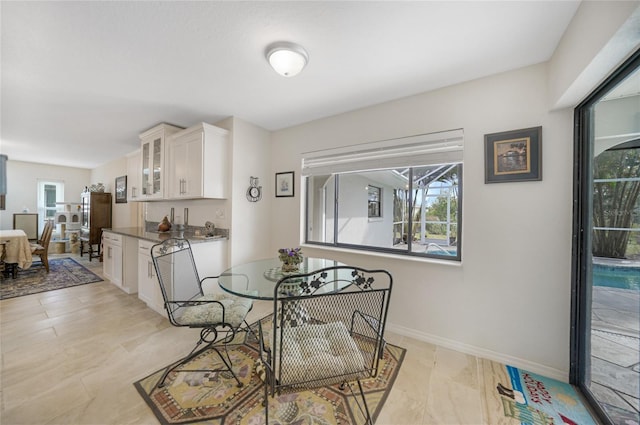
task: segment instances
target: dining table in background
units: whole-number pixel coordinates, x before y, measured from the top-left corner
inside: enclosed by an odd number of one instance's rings
[[[10,272],[13,278],[17,277],[18,268],[23,269],[28,269],[32,263],[32,258],[31,247],[26,233],[22,230],[18,229],[12,230],[0,230],[0,241],[4,242],[4,244],[0,244],[0,249],[7,251],[4,256],[5,270],[7,277]]]

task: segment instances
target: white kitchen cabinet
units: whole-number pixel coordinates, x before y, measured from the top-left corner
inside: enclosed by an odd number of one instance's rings
[[[147,304],[147,306],[159,313],[165,316],[164,303],[156,273],[151,256],[150,249],[156,243],[144,240],[138,240],[138,297]]]
[[[103,249],[103,276],[128,294],[136,293],[138,289],[137,266],[137,244],[136,239],[107,231],[103,231],[102,237]]]
[[[209,242],[197,243],[192,244],[192,250],[196,266],[200,279],[212,276],[218,276],[227,269],[229,268],[228,259],[228,240],[218,240]],[[203,282],[203,289],[204,293],[224,292],[218,285],[217,279],[208,279]]]
[[[196,199],[203,198],[224,199],[228,197],[229,167],[228,169],[229,136],[227,130],[205,123],[201,123],[175,133],[168,138],[168,199]]]
[[[167,179],[165,166],[166,158],[166,138],[181,129],[178,127],[162,123],[140,134],[141,146],[140,201],[163,199],[165,196],[165,179]]]
[[[139,149],[126,156],[127,164],[127,201],[137,201],[141,200],[141,177],[142,173],[141,168],[141,150]]]
[[[162,315],[167,315],[164,306],[164,301],[150,252],[152,246],[157,243],[140,239],[138,243],[138,252],[137,256],[138,266],[138,297],[147,304],[147,306]],[[191,245],[194,258],[200,279],[210,276],[218,276],[228,268],[227,243],[226,239],[208,242],[195,243]],[[203,284],[203,289],[205,293],[221,292],[216,279],[207,279]],[[190,263],[175,267],[179,271],[181,267],[191,267]],[[180,288],[166,288],[172,291],[180,292]]]
[[[113,283],[118,286],[122,286],[122,236],[108,232],[103,232],[102,236],[103,252],[103,275]]]

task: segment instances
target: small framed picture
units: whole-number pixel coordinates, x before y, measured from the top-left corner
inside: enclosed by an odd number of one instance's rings
[[[127,175],[115,178],[115,203],[127,203]]]
[[[276,173],[275,177],[276,197],[293,197],[295,192],[294,191],[294,171],[277,173]]]
[[[485,183],[495,183],[525,181],[537,181],[542,180],[542,126],[485,135]]]

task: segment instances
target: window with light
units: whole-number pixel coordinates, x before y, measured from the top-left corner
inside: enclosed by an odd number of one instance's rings
[[[461,232],[463,131],[454,130],[304,154],[302,168],[306,189],[305,216],[305,243],[404,255],[461,261]]]

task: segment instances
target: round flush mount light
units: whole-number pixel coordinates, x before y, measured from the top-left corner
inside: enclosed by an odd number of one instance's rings
[[[268,46],[266,50],[266,58],[274,70],[281,75],[287,77],[293,77],[301,72],[308,62],[308,54],[304,48],[297,44],[289,42],[277,42]]]

